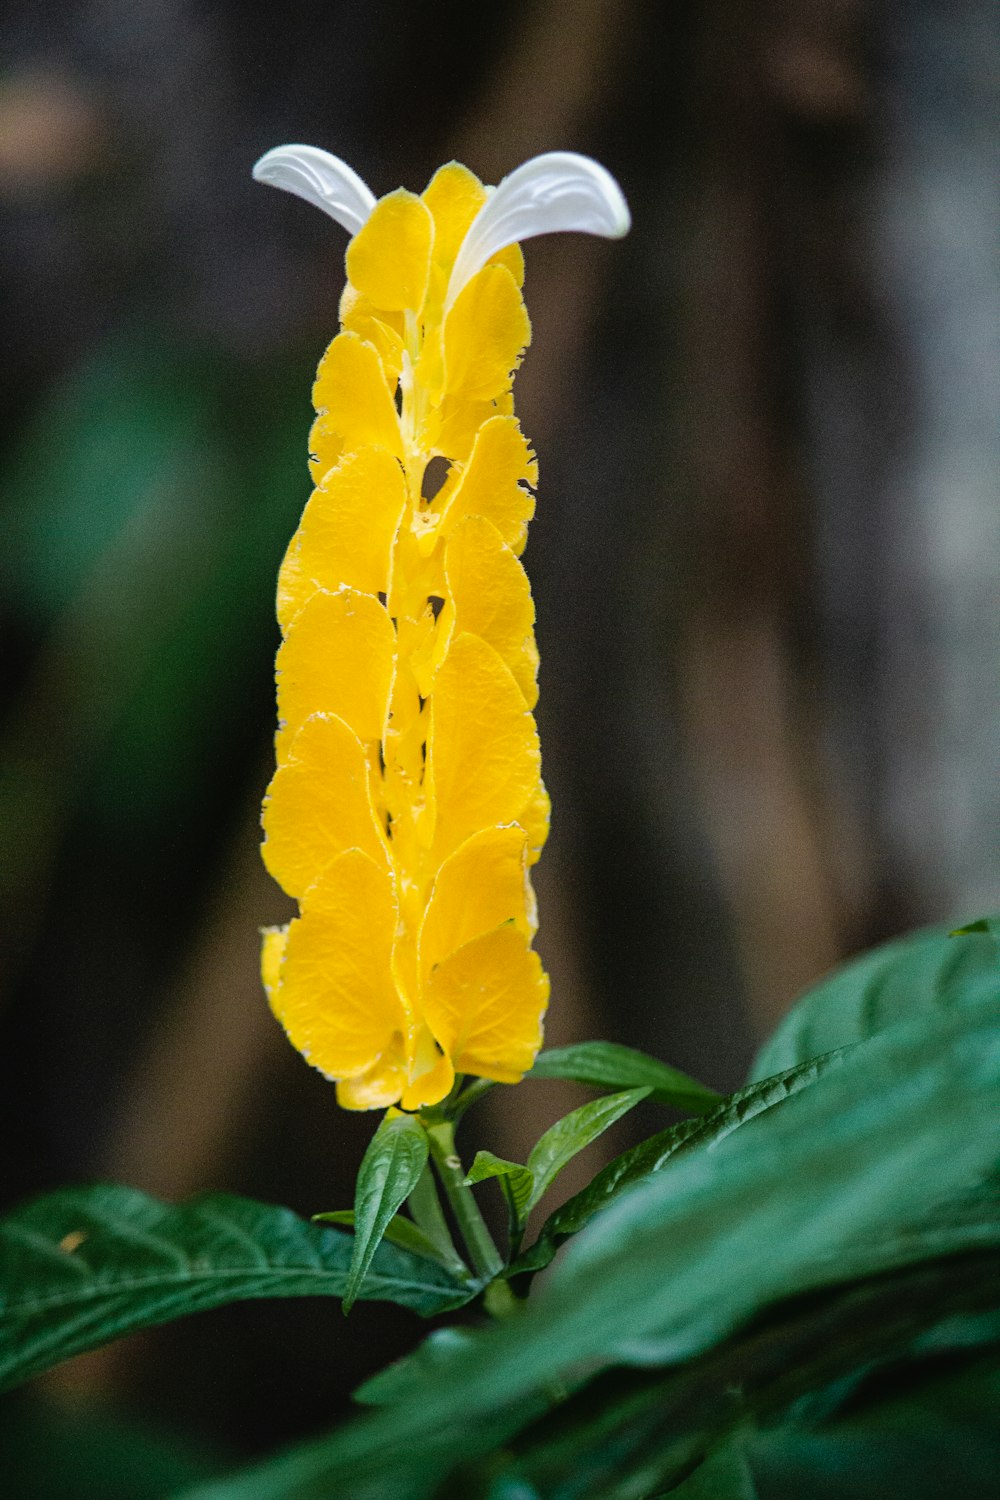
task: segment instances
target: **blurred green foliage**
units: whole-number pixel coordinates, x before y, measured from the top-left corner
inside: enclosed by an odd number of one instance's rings
[[[308,423],[309,361],[289,360],[247,365],[173,342],[155,328],[143,327],[114,337],[57,387],[24,436],[0,487],[9,543],[0,561],[0,583],[41,642],[41,669],[24,686],[35,716],[49,711],[65,750],[65,767],[89,779],[88,792],[101,818],[147,827],[179,809],[199,781],[241,694],[246,694],[273,646],[272,603],[276,565],[308,488],[303,456]]]
[[[124,1417],[87,1409],[69,1410],[43,1398],[21,1395],[6,1400],[0,1411],[0,1469],[6,1494],[19,1500],[64,1500],[68,1492],[78,1500],[163,1500],[178,1489],[208,1477],[222,1468],[223,1458]]]

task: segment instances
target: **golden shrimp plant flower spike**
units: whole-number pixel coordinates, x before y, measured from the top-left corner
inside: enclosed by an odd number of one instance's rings
[[[597,163],[571,153],[550,153],[527,162],[491,191],[457,162],[441,167],[421,196],[401,189],[377,200],[350,167],[321,150],[295,145],[268,152],[253,169],[256,179],[288,190],[324,209],[350,232],[339,331],[321,360],[313,392],[316,415],[310,442],[314,488],[278,574],[277,767],[264,803],[264,861],[301,912],[287,927],[265,930],[262,969],[270,1003],[296,1048],[337,1085],[338,1101],[349,1109],[435,1105],[463,1073],[512,1084],[531,1066],[540,1044],[549,982],[531,945],[538,924],[529,873],[548,834],[549,814],[534,716],[538,662],[530,587],[520,559],[533,509],[538,466],[513,412],[511,381],[530,339],[519,241],[544,232],[575,229],[615,238],[628,230],[629,213],[615,180]]]

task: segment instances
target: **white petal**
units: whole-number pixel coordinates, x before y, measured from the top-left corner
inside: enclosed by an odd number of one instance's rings
[[[540,234],[561,231],[579,231],[611,238],[621,237],[630,229],[630,213],[620,188],[610,173],[593,159],[574,153],[554,152],[534,157],[503,179],[472,222],[459,251],[450,279],[446,305],[450,305],[470,278],[504,247]]]
[[[318,148],[297,144],[275,147],[259,159],[253,169],[254,180],[289,191],[326,212],[353,236],[365,223],[376,201],[369,188],[355,172],[340,159]]]

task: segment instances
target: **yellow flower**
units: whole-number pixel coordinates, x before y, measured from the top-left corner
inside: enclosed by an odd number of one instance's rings
[[[433,1104],[450,1092],[456,1072],[516,1083],[539,1049],[549,982],[531,945],[537,924],[529,871],[547,836],[549,814],[534,720],[538,660],[530,589],[521,558],[538,469],[512,410],[511,380],[530,338],[519,239],[557,228],[617,235],[628,229],[628,212],[614,180],[596,163],[564,152],[534,159],[492,191],[456,162],[439,169],[422,196],[399,189],[378,201],[344,163],[314,148],[292,146],[267,153],[254,175],[318,204],[350,231],[339,331],[321,361],[313,393],[317,415],[310,441],[314,488],[280,570],[277,767],[264,804],[264,862],[301,910],[288,927],[265,932],[262,968],[270,1003],[297,1049],[336,1084],[340,1103],[352,1109]]]

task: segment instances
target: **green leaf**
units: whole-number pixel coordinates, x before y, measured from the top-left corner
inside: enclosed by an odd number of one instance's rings
[[[665,1460],[678,1482],[745,1411],[729,1340],[765,1364],[776,1347],[771,1379],[776,1389],[804,1350],[812,1350],[814,1387],[846,1371],[830,1367],[844,1340],[829,1333],[828,1313],[806,1302],[806,1321],[774,1345],[766,1323],[790,1297],[864,1296],[853,1322],[846,1372],[864,1364],[873,1349],[893,1351],[902,1314],[892,1302],[876,1325],[868,1297],[892,1279],[905,1290],[905,1337],[948,1316],[1000,1304],[1000,1203],[992,1174],[1000,1151],[1000,1030],[992,1001],[896,1028],[849,1052],[819,1080],[720,1140],[678,1154],[665,1169],[614,1202],[577,1236],[540,1290],[512,1319],[485,1332],[476,1346],[458,1350],[407,1400],[280,1459],[197,1493],[200,1500],[307,1500],[327,1493],[365,1500],[412,1500],[429,1495],[453,1471],[506,1443],[526,1425],[526,1406],[583,1372],[634,1366],[635,1400],[646,1403],[636,1420],[634,1458],[611,1440],[603,1448],[616,1485],[589,1495],[636,1498],[671,1483]],[[647,1381],[685,1381],[668,1417],[674,1426],[666,1456],[656,1447],[652,1475],[641,1466],[646,1436],[664,1421],[666,1384],[648,1400]],[[527,1466],[525,1476],[545,1495],[589,1494],[541,1483]],[[594,1420],[603,1409],[596,1386]]]
[[[429,1147],[423,1125],[417,1116],[389,1111],[383,1119],[367,1149],[360,1165],[355,1191],[353,1252],[347,1286],[343,1299],[343,1312],[348,1313],[359,1294],[373,1257],[391,1221],[419,1181],[427,1163]]]
[[[588,1186],[567,1200],[544,1223],[536,1241],[512,1266],[511,1275],[537,1271],[550,1263],[561,1243],[580,1230],[591,1218],[629,1188],[663,1170],[679,1151],[719,1142],[730,1133],[812,1083],[839,1064],[848,1049],[842,1049],[746,1087],[727,1097],[708,1115],[684,1120],[627,1150],[601,1170]]]
[[[516,1235],[525,1222],[530,1211],[534,1174],[528,1167],[499,1157],[487,1150],[480,1150],[473,1161],[466,1179],[467,1184],[472,1185],[490,1178],[498,1178],[507,1200],[511,1219],[511,1235]]]
[[[527,1165],[533,1180],[527,1206],[528,1212],[535,1206],[568,1162],[602,1134],[615,1122],[649,1095],[651,1089],[643,1087],[629,1089],[589,1102],[565,1116],[546,1131],[529,1153]]]
[[[345,1233],[307,1223],[288,1210],[227,1195],[202,1196],[182,1205],[165,1204],[125,1186],[101,1185],[63,1190],[35,1200],[0,1221],[0,1388],[12,1386],[74,1354],[136,1330],[239,1300],[285,1296],[343,1296],[347,1286],[353,1241]],[[465,1304],[475,1291],[425,1260],[386,1244],[372,1261],[362,1294],[369,1299],[392,1300],[427,1317]]]
[[[425,1384],[433,1380],[439,1369],[445,1368],[457,1352],[464,1352],[482,1338],[482,1331],[461,1327],[446,1327],[435,1330],[411,1353],[392,1363],[365,1382],[352,1393],[352,1399],[362,1405],[375,1406],[393,1405],[419,1395]]]
[[[504,1474],[493,1483],[485,1500],[545,1500],[538,1491],[516,1473]]]
[[[892,1030],[847,1054],[819,1080],[715,1143],[682,1153],[664,1170],[616,1202],[575,1239],[549,1283],[545,1307],[566,1317],[572,1297],[588,1304],[588,1343],[605,1335],[628,1361],[686,1358],[732,1331],[739,1321],[777,1298],[910,1263],[927,1256],[994,1246],[1000,1238],[1000,1200],[990,1176],[1000,1151],[1000,1112],[994,1108],[1000,1077],[1000,1031],[993,1003],[974,1012]],[[630,1293],[651,1298],[635,1328],[621,1340],[622,1310],[611,1268],[627,1243]],[[979,1118],[976,1100],[992,1118]],[[971,1210],[958,1207],[971,1194]]]
[[[711,1110],[720,1098],[719,1094],[676,1069],[635,1049],[617,1044],[595,1041],[541,1051],[527,1078],[565,1079],[598,1088],[615,1090],[648,1086],[651,1098],[660,1103],[699,1114]]]
[[[992,1358],[965,1365],[955,1362],[906,1368],[895,1382],[881,1370],[843,1413],[814,1427],[787,1420],[745,1435],[744,1452],[765,1497],[778,1496],[792,1500],[869,1500],[873,1496],[905,1496],[907,1500],[937,1500],[957,1489],[965,1500],[995,1500],[1000,1464],[1000,1358],[995,1351]]]
[[[739,1441],[724,1444],[709,1455],[687,1478],[667,1492],[675,1500],[761,1500],[750,1466]]]
[[[992,994],[1000,998],[1000,970],[994,937],[977,929],[957,939],[944,927],[929,928],[883,945],[838,968],[803,995],[759,1052],[751,1071],[751,1081],[778,1073],[816,1056],[874,1036],[890,1026],[923,1014],[932,1017]]]
[[[403,1249],[438,1263],[454,1274],[461,1275],[463,1270],[466,1277],[470,1279],[468,1271],[461,1263],[446,1255],[432,1239],[413,1221],[397,1213],[384,1228],[384,1239]],[[354,1209],[319,1213],[312,1216],[312,1222],[328,1223],[353,1229],[355,1218]]]
[[[951,1309],[983,1298],[1000,1299],[1000,1256],[995,1254],[934,1263],[777,1308],[768,1318],[680,1369],[656,1372],[609,1371],[564,1403],[552,1420],[539,1423],[518,1442],[519,1468],[548,1495],[568,1477],[578,1500],[632,1500],[652,1494],[712,1494],[715,1483],[721,1500],[758,1477],[758,1456],[777,1436],[779,1454],[796,1429],[836,1428],[844,1416],[851,1425],[859,1412],[884,1411],[895,1377],[906,1393],[946,1362],[906,1358],[926,1327],[947,1318]],[[760,1491],[769,1500],[813,1500],[817,1490],[797,1483],[794,1465],[785,1472],[769,1470]],[[829,1500],[844,1500],[837,1481],[863,1477],[863,1460],[853,1472],[846,1443],[830,1466]],[[984,1432],[991,1431],[997,1409],[996,1391],[979,1416]],[[961,1357],[961,1344],[944,1344],[952,1369]],[[877,1441],[879,1423],[868,1420],[868,1437]],[[1000,1363],[996,1347],[987,1358]],[[889,1484],[882,1493],[900,1493]]]

